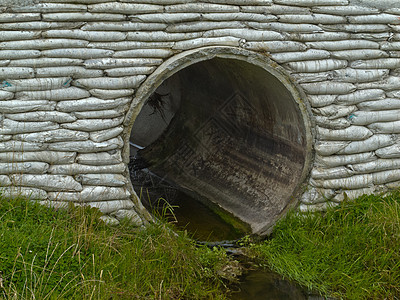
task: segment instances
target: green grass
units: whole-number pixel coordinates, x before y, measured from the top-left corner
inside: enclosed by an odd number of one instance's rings
[[[325,214],[309,213],[302,215],[291,212],[276,225],[271,239],[253,247],[253,249],[262,262],[286,277],[293,279],[311,290],[318,291],[322,294],[347,299],[400,299],[400,192],[395,192],[386,196],[363,196],[353,201],[346,201],[338,207],[330,208]]]
[[[88,208],[72,208],[56,211],[22,199],[6,199],[0,196],[0,298],[13,299],[224,299],[224,281],[220,275],[220,269],[230,262],[224,251],[216,249],[214,251],[204,247],[196,247],[190,239],[183,234],[175,234],[166,223],[153,224],[145,229],[132,228],[126,221],[120,226],[110,227],[99,219],[100,214],[97,210]]]

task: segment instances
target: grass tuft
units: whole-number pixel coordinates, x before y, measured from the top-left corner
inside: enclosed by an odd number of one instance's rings
[[[120,226],[111,227],[101,221],[99,211],[92,208],[72,208],[57,211],[23,199],[8,199],[0,196],[0,298],[13,299],[224,299],[224,281],[218,274],[218,270],[230,262],[224,251],[213,251],[205,247],[197,247],[185,234],[177,234],[165,223],[161,222],[141,229],[135,228],[125,222]]]
[[[314,213],[298,214],[292,211],[276,225],[271,239],[259,245],[255,245],[253,249],[263,262],[271,268],[286,277],[294,280],[305,286],[310,290],[318,291],[322,294],[347,299],[400,299],[400,192],[394,192],[385,196],[365,195],[353,201],[346,201],[337,207],[328,209],[326,213]]]

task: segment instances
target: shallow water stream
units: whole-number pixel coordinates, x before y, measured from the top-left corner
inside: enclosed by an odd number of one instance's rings
[[[144,204],[149,210],[168,218],[169,222],[174,222],[179,229],[185,230],[199,243],[212,245],[220,245],[227,248],[227,253],[232,253],[241,264],[243,268],[243,273],[239,279],[239,283],[231,286],[232,293],[229,299],[236,300],[262,300],[266,299],[275,300],[283,300],[322,299],[320,298],[311,296],[303,289],[299,286],[282,278],[279,274],[257,266],[246,257],[241,255],[236,255],[241,252],[237,247],[235,242],[247,234],[245,228],[238,226],[233,226],[231,222],[227,222],[224,214],[218,213],[213,209],[192,197],[176,187],[169,185],[158,178],[152,176],[151,181],[146,174],[147,185],[144,192],[143,186],[137,190],[138,194],[142,194],[142,200]],[[141,179],[143,184],[143,176]]]

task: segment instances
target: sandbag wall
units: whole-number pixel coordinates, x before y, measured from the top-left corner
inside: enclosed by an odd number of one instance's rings
[[[112,223],[126,216],[135,218],[139,225],[149,217],[137,200],[130,184],[126,161],[123,157],[125,117],[128,110],[138,104],[132,101],[138,88],[166,59],[184,51],[209,46],[227,46],[259,52],[286,69],[292,81],[298,83],[307,95],[312,111],[311,119],[315,124],[315,163],[309,181],[309,187],[301,199],[300,210],[322,209],[328,204],[340,203],[347,194],[351,199],[364,193],[384,191],[400,185],[400,99],[400,8],[392,7],[373,7],[362,0],[274,0],[121,0],[21,0],[0,2],[0,183],[6,195],[22,194],[43,202],[61,205],[70,202],[95,206],[107,214],[106,219]]]

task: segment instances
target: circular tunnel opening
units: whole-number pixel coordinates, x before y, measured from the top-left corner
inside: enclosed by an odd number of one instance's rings
[[[216,57],[187,66],[163,81],[147,100],[134,123],[130,139],[132,161],[130,170],[133,185],[137,194],[141,194],[141,200],[148,209],[161,197],[173,201],[182,191],[217,211],[222,208],[224,213],[218,213],[229,220],[232,216],[238,220],[252,233],[265,235],[290,206],[296,203],[296,195],[305,179],[305,171],[308,167],[309,135],[305,116],[293,91],[289,89],[284,77],[278,77],[260,66],[240,59]],[[192,206],[195,216],[200,209]],[[153,187],[153,192],[148,192],[148,186]]]

